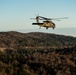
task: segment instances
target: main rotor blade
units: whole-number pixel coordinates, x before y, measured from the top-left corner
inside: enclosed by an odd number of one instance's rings
[[[64,17],[60,18],[51,18],[52,20],[57,19],[68,19],[68,17]]]
[[[46,18],[41,16],[37,16],[46,20],[52,20],[50,18]]]
[[[29,18],[35,20],[37,19],[35,18]],[[41,20],[45,20],[43,19],[38,19]]]
[[[40,16],[37,16],[44,19],[50,19],[48,20],[55,19],[68,19],[68,17],[56,18],[48,18]]]
[[[40,16],[36,16],[39,17],[39,20],[55,20],[60,21],[60,19],[68,19],[68,17],[56,18],[48,18]],[[35,18],[30,18],[35,20],[37,19]]]

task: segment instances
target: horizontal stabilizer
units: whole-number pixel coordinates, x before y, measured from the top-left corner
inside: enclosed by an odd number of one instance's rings
[[[32,25],[43,25],[43,23],[32,23]]]

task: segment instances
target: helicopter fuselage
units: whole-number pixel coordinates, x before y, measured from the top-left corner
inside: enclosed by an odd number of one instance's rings
[[[41,29],[41,27],[46,27],[46,29],[51,28],[55,29],[53,28],[55,28],[55,24],[51,21],[43,21],[43,23],[32,23],[32,25],[39,25]]]

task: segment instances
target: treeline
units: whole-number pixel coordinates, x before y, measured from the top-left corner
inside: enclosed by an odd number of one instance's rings
[[[65,47],[74,46],[76,45],[76,37],[68,36],[59,35],[46,33],[37,32],[27,33],[21,33],[13,31],[9,32],[0,32],[0,47],[10,47],[15,48],[29,46],[34,47],[38,46],[36,47],[41,46],[46,46],[55,47],[53,46],[59,47],[63,47],[67,46]]]
[[[72,47],[74,48],[57,49],[53,50],[54,49],[50,49],[46,51],[47,50],[39,50],[41,49],[36,50],[32,50],[28,49],[28,50],[22,48],[22,49],[11,50],[9,49],[5,50],[5,52],[1,52],[0,50],[0,75],[76,75],[76,47]]]

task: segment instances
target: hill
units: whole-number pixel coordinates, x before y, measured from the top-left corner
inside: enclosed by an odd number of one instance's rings
[[[71,47],[76,45],[76,37],[69,36],[59,35],[47,33],[37,32],[26,33],[22,33],[14,31],[11,31],[7,32],[0,32],[0,48],[17,48],[21,47],[28,48],[35,48],[33,47],[40,48],[45,48],[47,46],[48,48],[52,47],[50,48],[60,48],[67,47]]]
[[[58,35],[54,34],[44,33],[39,32],[23,33],[12,31],[8,32],[0,32],[0,50],[6,49],[5,50],[4,52],[0,51],[0,75],[76,75],[76,38],[71,36]],[[9,49],[12,48],[14,49]],[[47,51],[46,49],[47,47]]]

